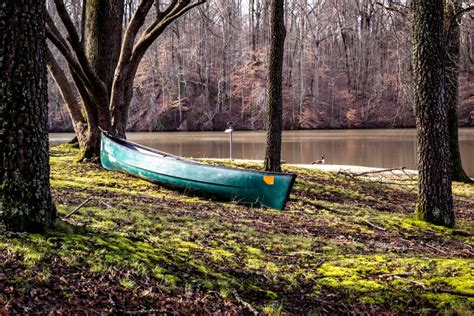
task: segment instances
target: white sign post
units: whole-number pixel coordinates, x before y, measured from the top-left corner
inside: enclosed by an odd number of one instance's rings
[[[228,127],[225,131],[225,133],[229,133],[230,135],[230,158],[231,162],[233,160],[232,155],[233,138],[232,131],[233,133],[233,129],[231,125],[229,125],[229,129]]]

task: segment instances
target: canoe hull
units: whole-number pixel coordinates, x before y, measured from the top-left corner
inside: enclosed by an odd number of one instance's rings
[[[185,159],[161,152],[124,140],[109,136],[103,133],[101,137],[101,162],[103,167],[109,170],[122,172],[145,179],[152,182],[166,186],[211,197],[224,201],[232,201],[254,207],[263,206],[283,210],[293,185],[296,175],[284,173],[269,173],[242,169],[213,166]]]

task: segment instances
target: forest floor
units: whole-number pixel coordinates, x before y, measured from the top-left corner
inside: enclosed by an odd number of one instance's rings
[[[457,224],[455,229],[447,229],[416,220],[413,216],[416,193],[416,180],[413,175],[367,178],[344,172],[329,172],[292,167],[283,168],[298,175],[286,211],[248,208],[231,203],[219,203],[181,194],[120,173],[106,171],[97,165],[75,163],[78,151],[64,145],[51,149],[51,181],[54,198],[61,220],[44,235],[11,233],[0,227],[0,313],[111,313],[244,314],[261,313],[274,315],[289,314],[382,313],[391,314],[430,313],[437,312],[469,315],[474,308],[474,186],[453,183]],[[88,199],[88,203],[69,218],[64,216]],[[257,164],[233,163],[237,166],[259,168]]]

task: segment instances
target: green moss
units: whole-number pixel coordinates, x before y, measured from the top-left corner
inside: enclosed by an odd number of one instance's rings
[[[217,248],[210,248],[209,250],[211,257],[213,261],[222,261],[226,259],[232,258],[234,255],[233,253],[223,249]]]
[[[51,279],[52,275],[50,270],[46,268],[43,269],[43,270],[36,273],[36,279],[41,282],[47,282]]]
[[[126,278],[125,279],[121,279],[119,280],[119,284],[126,289],[130,290],[134,290],[136,287],[136,282],[130,279]]]
[[[246,249],[248,253],[259,256],[260,254],[261,256],[261,250],[253,247],[247,247],[247,249]]]
[[[405,229],[412,230],[416,230],[420,228],[424,229],[422,230],[432,231],[443,234],[449,234],[451,230],[447,228],[442,226],[435,225],[419,219],[419,218],[415,217],[411,218],[412,217],[408,217],[404,219],[403,219],[401,223],[401,227]]]
[[[287,314],[284,311],[284,307],[282,304],[278,304],[272,303],[274,304],[267,305],[262,308],[263,313],[266,315],[277,316],[283,315]]]
[[[458,230],[451,230],[416,220],[410,212],[393,212],[399,202],[387,201],[385,194],[396,194],[397,187],[375,185],[368,181],[349,180],[345,177],[317,171],[289,168],[284,170],[298,173],[299,178],[287,211],[281,212],[245,208],[234,204],[211,202],[177,193],[123,174],[105,171],[94,165],[74,163],[77,150],[64,147],[54,148],[51,160],[53,190],[66,205],[58,205],[59,214],[63,216],[91,196],[96,197],[65,222],[59,222],[44,235],[27,235],[7,238],[0,234],[0,250],[6,259],[0,267],[16,259],[25,273],[20,276],[12,276],[9,284],[18,285],[18,291],[28,291],[30,278],[44,282],[56,282],[50,268],[51,259],[72,269],[106,275],[114,271],[122,273],[115,279],[127,292],[156,285],[164,294],[203,291],[209,298],[233,301],[235,292],[260,311],[275,315],[285,311],[287,304],[299,305],[298,300],[322,299],[354,304],[378,305],[381,309],[403,312],[404,303],[409,297],[421,305],[416,311],[439,309],[460,312],[468,310],[473,303],[464,297],[434,291],[438,289],[473,294],[472,260],[460,258],[465,253],[457,252],[450,258],[430,251],[422,252],[416,247],[408,248],[424,236],[438,247],[472,245],[473,223],[458,221]],[[463,203],[470,203],[474,191],[459,184],[456,188]],[[234,164],[240,167],[259,167],[255,164]],[[71,294],[70,290],[62,288],[64,298]]]

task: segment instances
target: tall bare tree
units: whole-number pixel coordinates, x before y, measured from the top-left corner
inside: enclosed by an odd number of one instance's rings
[[[283,117],[283,128],[393,127],[410,127],[414,125],[411,61],[411,10],[406,0],[287,0],[285,4],[285,24],[287,31],[284,54]],[[134,85],[134,95],[129,111],[128,128],[132,130],[160,130],[164,129],[219,130],[231,119],[236,128],[253,129],[265,129],[266,89],[266,66],[269,6],[266,0],[250,1],[247,16],[246,3],[239,0],[210,1],[179,21],[179,46],[174,28],[167,28],[147,51],[145,60],[139,67]],[[474,22],[468,13],[462,16],[461,33],[460,84],[459,126],[472,125],[472,89],[469,84],[473,77],[472,56]],[[51,103],[50,125],[57,131],[72,127],[60,102]],[[82,0],[64,0],[76,28],[82,30]],[[124,29],[132,18],[141,0],[125,0]],[[73,97],[78,96],[67,66],[53,46],[52,53],[71,84]],[[52,18],[59,30],[65,35],[65,29],[55,9],[54,0],[49,0]],[[155,18],[156,4],[163,10],[164,2],[155,1],[155,8],[151,9],[146,19],[146,26]],[[58,100],[57,90],[54,86],[50,89],[53,100]],[[86,124],[77,125],[87,130],[87,117],[78,107]],[[180,99],[182,122],[178,121]],[[463,1],[464,10],[469,1]]]
[[[459,74],[460,52],[460,27],[463,9],[461,0],[449,0],[446,2],[445,15],[445,36],[447,53],[446,56],[446,93],[448,109],[449,130],[450,138],[451,170],[452,181],[460,181],[468,183],[473,182],[463,169],[459,147],[458,132],[458,118],[459,96]]]
[[[265,170],[270,171],[281,171],[281,148],[282,126],[282,73],[284,49],[284,45],[286,33],[284,22],[284,0],[272,0],[270,10],[271,10],[270,23],[270,49],[268,65],[268,86],[267,90],[268,98],[268,125],[265,156]]]
[[[47,120],[47,94],[46,41],[44,23],[46,8],[44,1],[4,0],[0,6],[0,164],[0,216],[8,229],[15,231],[41,231],[52,223],[56,215],[50,192]]]
[[[416,210],[418,216],[422,219],[435,224],[453,227],[455,223],[451,185],[449,140],[448,117],[445,92],[445,68],[444,61],[446,57],[443,36],[444,0],[413,0],[413,51],[414,91],[418,140],[418,147],[419,195]]]

